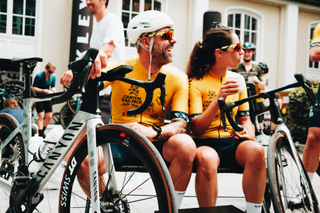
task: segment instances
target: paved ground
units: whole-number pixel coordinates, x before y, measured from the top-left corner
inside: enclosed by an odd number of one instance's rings
[[[241,210],[245,212],[245,201],[241,186],[242,176],[241,174],[223,174],[219,173],[218,176],[219,193],[218,195],[217,206],[232,205]],[[58,212],[58,196],[59,190],[53,190],[47,187],[51,186],[45,186],[42,191],[45,197],[40,207],[44,207],[47,209],[46,213],[54,213]],[[195,178],[195,174],[193,174],[189,185],[184,198],[182,202],[181,209],[198,208],[197,200],[195,194],[194,186]],[[5,205],[9,202],[7,197],[4,192],[0,187],[0,213],[4,213],[5,211],[4,205]],[[320,198],[320,176],[315,175],[313,182],[313,186],[315,190],[317,197]],[[146,210],[144,205],[142,206],[137,206],[131,209],[131,212],[151,212]]]

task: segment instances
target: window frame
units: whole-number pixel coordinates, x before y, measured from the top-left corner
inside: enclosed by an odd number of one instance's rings
[[[256,63],[260,61],[263,61],[263,38],[264,32],[263,34],[264,24],[264,18],[263,14],[256,10],[252,9],[248,7],[234,6],[230,7],[225,8],[225,18],[226,26],[228,26],[228,16],[232,14],[234,15],[237,14],[241,14],[240,32],[240,36],[241,35],[239,39],[242,44],[244,43],[244,32],[249,30],[245,29],[244,30],[244,25],[245,15],[247,15],[251,17],[251,18],[255,18],[256,20],[257,29],[255,30],[256,34],[256,41],[255,45],[256,45],[255,57],[254,62]],[[234,30],[233,26],[231,29]]]
[[[130,6],[129,10],[123,10],[123,1],[121,1],[120,8],[120,16],[123,23],[124,23],[122,18],[123,18],[122,14],[124,13],[128,13],[129,15],[128,24],[132,18],[133,15],[137,15],[142,12],[144,11],[145,4],[145,0],[139,0],[139,11],[137,12],[132,10],[132,4],[133,0],[129,0],[130,2]],[[154,2],[157,1],[161,3],[161,7],[160,11],[166,13],[168,8],[168,1],[170,0],[151,0],[152,3],[151,8],[154,8]],[[127,41],[125,35],[126,45],[125,43],[126,52],[131,52],[136,51],[134,45],[129,43],[128,39]],[[127,28],[125,27],[125,23],[124,26],[124,32],[126,36],[126,34]]]
[[[23,0],[23,14],[17,14],[13,13],[13,1],[15,0],[7,0],[7,11],[6,13],[2,13],[0,12],[1,15],[5,15],[7,16],[6,25],[6,33],[0,33],[0,37],[5,36],[24,38],[27,38],[32,39],[33,37],[35,40],[38,34],[37,31],[39,23],[39,5],[40,1],[36,0],[35,1],[35,16],[27,15],[26,12],[26,1],[28,0]],[[14,25],[13,18],[16,17],[21,17],[22,19],[22,34],[14,34],[13,31],[13,23]],[[26,23],[26,19],[33,19],[35,23],[34,28],[34,35],[25,35],[26,27],[31,27]]]

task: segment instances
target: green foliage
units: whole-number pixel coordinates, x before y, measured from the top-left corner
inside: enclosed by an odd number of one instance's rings
[[[289,93],[288,116],[290,122],[289,122],[288,126],[290,130],[294,142],[298,141],[301,144],[305,144],[307,138],[308,128],[308,120],[311,103],[306,93],[303,88],[299,87],[301,88],[296,88],[296,89]],[[311,81],[313,87],[313,91],[316,95],[318,88],[320,81],[316,81],[312,80]]]

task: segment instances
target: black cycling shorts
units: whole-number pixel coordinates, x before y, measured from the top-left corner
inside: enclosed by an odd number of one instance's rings
[[[309,113],[309,115],[308,126],[311,127],[319,127],[320,129],[320,111],[315,110],[312,106]],[[320,85],[317,93],[316,96],[317,101],[320,102]]]
[[[194,138],[197,147],[206,146],[210,147],[214,149],[215,149],[218,154],[220,159],[220,163],[219,167],[228,168],[243,168],[237,163],[235,155],[236,155],[236,151],[239,145],[243,140],[237,140],[231,137],[226,137],[224,138],[212,138],[200,139]]]
[[[142,162],[140,160],[132,151],[121,145],[115,144],[111,144],[111,150],[113,157],[114,162],[116,169],[119,167],[126,165],[143,166]],[[161,141],[156,141],[151,143],[157,148],[162,157],[162,152],[163,146],[165,141],[163,140]],[[165,161],[166,165],[169,166],[169,163]]]
[[[39,113],[45,111],[46,113],[48,112],[52,112],[52,108],[51,101],[47,101],[43,102],[38,102],[36,103],[36,107],[37,113]]]

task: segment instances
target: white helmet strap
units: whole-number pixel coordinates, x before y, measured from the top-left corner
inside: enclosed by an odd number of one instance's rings
[[[141,40],[139,41],[139,45],[144,49],[148,51],[149,51],[150,59],[148,74],[148,80],[151,81],[151,68],[152,56],[152,52],[154,41],[154,37],[151,37],[150,46],[149,44],[149,49],[148,49],[144,46],[143,45],[141,42]]]

